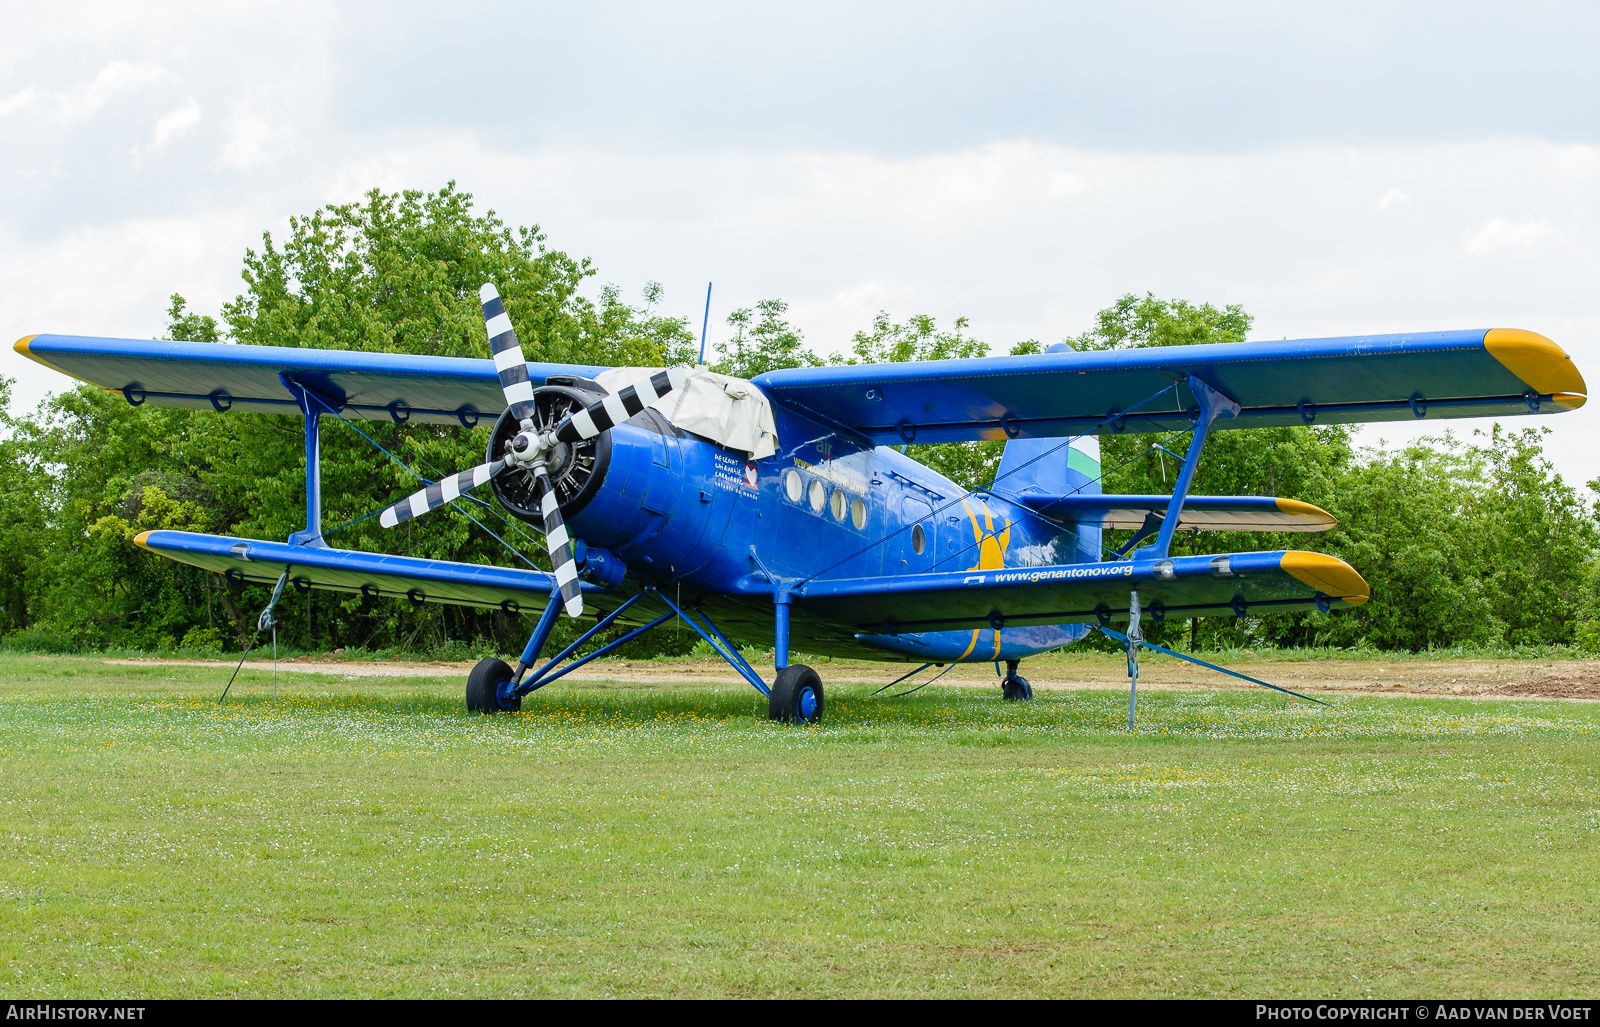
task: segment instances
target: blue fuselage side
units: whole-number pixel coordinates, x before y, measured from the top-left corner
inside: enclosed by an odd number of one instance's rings
[[[684,600],[700,604],[747,642],[769,641],[773,635],[773,588],[767,574],[791,581],[1098,561],[1100,528],[1068,530],[993,492],[970,495],[948,479],[892,448],[864,446],[840,433],[779,408],[775,410],[780,450],[758,461],[696,436],[661,434],[630,423],[611,430],[611,460],[597,495],[568,521],[575,535],[622,558],[633,581],[677,589]],[[1019,659],[1077,641],[1090,630],[1080,624],[871,636],[809,616],[802,601],[795,603],[791,642],[800,651],[858,658],[939,662]],[[1032,440],[1044,449],[1035,465],[1053,466],[1084,491],[1098,492],[1098,449],[1091,474],[1081,450],[1069,458],[1067,440]]]

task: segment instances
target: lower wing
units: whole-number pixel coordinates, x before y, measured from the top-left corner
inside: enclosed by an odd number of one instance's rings
[[[369,597],[407,598],[414,603],[437,602],[485,607],[498,606],[508,613],[544,607],[556,585],[552,573],[541,570],[509,568],[235,538],[171,530],[142,532],[134,541],[141,547],[174,560],[224,574],[234,580],[274,584],[287,566],[292,584],[301,592],[314,588],[361,593]]]
[[[809,611],[875,634],[1102,621],[1127,620],[1131,592],[1138,591],[1142,608],[1156,619],[1338,609],[1362,605],[1371,595],[1365,580],[1339,558],[1311,552],[1281,551],[1134,561],[811,581],[793,595]]]

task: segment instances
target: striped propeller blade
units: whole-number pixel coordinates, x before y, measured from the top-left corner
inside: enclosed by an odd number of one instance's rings
[[[573,550],[559,510],[559,502],[549,479],[541,466],[538,471],[538,481],[541,494],[541,511],[544,521],[548,553],[565,611],[570,618],[582,616],[584,607]]]
[[[492,283],[485,283],[480,290],[483,314],[497,372],[507,403],[519,421],[533,416],[533,389],[519,341],[496,288]]]
[[[674,367],[658,373],[645,380],[638,382],[568,415],[556,428],[554,433],[557,440],[569,444],[593,437],[638,414],[662,396],[682,387],[689,373],[683,368]]]
[[[408,521],[457,499],[461,494],[490,480],[505,467],[505,461],[497,460],[456,474],[437,482],[384,510],[379,519],[382,527],[391,528]]]

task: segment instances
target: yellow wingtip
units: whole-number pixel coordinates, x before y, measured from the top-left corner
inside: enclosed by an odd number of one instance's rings
[[[134,544],[144,548],[148,548],[146,540],[152,531],[148,530],[138,534],[133,540]]]
[[[12,345],[16,352],[46,367],[81,381],[88,381],[79,376],[71,373],[31,352],[30,342],[42,333],[37,333],[19,339]],[[121,395],[121,391],[103,386],[98,386]]]
[[[1484,348],[1510,371],[1539,394],[1564,396],[1556,403],[1566,409],[1574,409],[1582,404],[1587,392],[1586,383],[1568,354],[1550,339],[1536,333],[1517,329],[1494,329],[1486,332],[1483,342]]]
[[[1319,507],[1299,500],[1276,498],[1275,503],[1281,512],[1318,526],[1318,530],[1327,530],[1337,526],[1337,519],[1331,514]]]
[[[1288,551],[1281,557],[1280,567],[1296,579],[1327,596],[1340,599],[1351,605],[1360,605],[1370,599],[1370,587],[1356,570],[1340,559],[1325,554],[1302,551]]]

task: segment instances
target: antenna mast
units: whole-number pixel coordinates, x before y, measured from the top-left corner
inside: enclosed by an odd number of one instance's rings
[[[702,337],[698,364],[704,365],[705,349],[709,315],[709,307],[713,282],[708,282],[707,295],[703,320]]]

